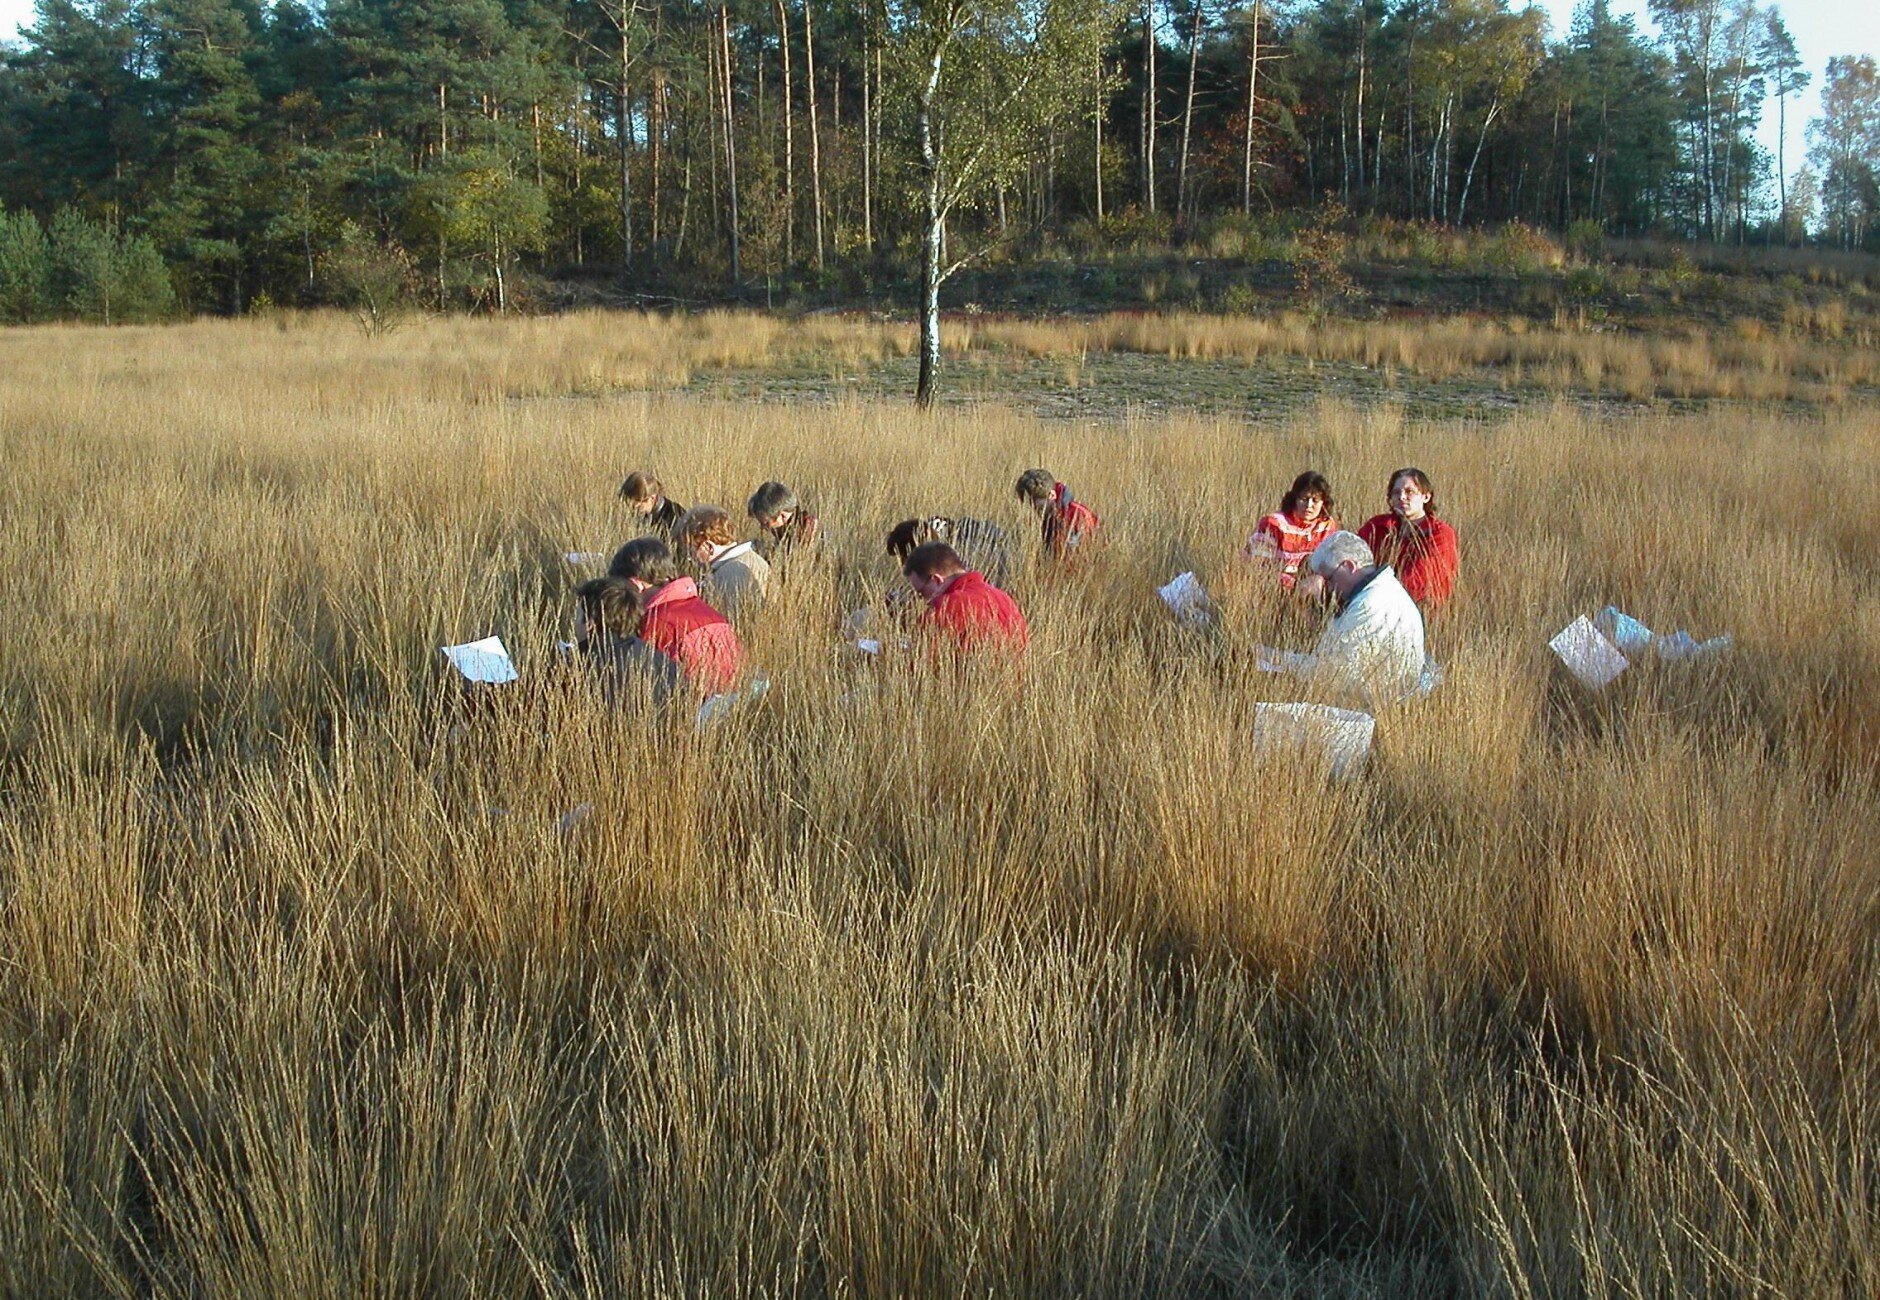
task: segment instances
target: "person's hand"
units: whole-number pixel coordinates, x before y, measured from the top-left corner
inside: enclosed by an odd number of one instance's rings
[[[1326,584],[1323,578],[1316,574],[1303,572],[1297,576],[1294,588],[1294,594],[1304,601],[1321,604],[1326,598]]]

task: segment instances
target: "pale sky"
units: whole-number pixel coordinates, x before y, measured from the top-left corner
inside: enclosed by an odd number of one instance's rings
[[[1805,157],[1804,125],[1817,109],[1827,59],[1837,55],[1880,54],[1880,7],[1871,0],[1778,0],[1778,5],[1814,80],[1795,102],[1790,103],[1786,164],[1791,174]],[[11,39],[18,28],[31,20],[35,0],[0,0],[0,39]],[[1535,0],[1551,16],[1556,34],[1565,33],[1578,0]],[[1615,12],[1636,15],[1642,28],[1651,31],[1644,0],[1611,0]],[[1772,99],[1766,110],[1760,141],[1773,153],[1776,140],[1776,109]]]

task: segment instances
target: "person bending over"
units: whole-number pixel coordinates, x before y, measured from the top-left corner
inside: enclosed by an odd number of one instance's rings
[[[1009,545],[1005,531],[993,523],[969,517],[932,516],[901,521],[888,533],[886,544],[888,555],[903,563],[917,546],[934,541],[944,542],[953,547],[969,570],[981,572],[995,588],[1005,586],[1009,565]]]
[[[817,517],[802,507],[794,493],[784,483],[768,481],[758,487],[747,503],[747,512],[763,531],[756,546],[766,559],[776,559],[800,548],[807,548],[815,542],[820,527]]]
[[[1323,579],[1337,611],[1310,655],[1271,654],[1278,669],[1305,677],[1332,693],[1359,700],[1373,707],[1406,699],[1418,691],[1424,666],[1424,625],[1420,609],[1390,567],[1378,564],[1368,545],[1355,533],[1339,530],[1322,541],[1308,559],[1309,571]]]
[[[1437,610],[1451,597],[1459,572],[1459,545],[1455,529],[1437,516],[1437,507],[1430,479],[1422,470],[1408,466],[1392,473],[1387,490],[1388,512],[1372,517],[1359,528],[1358,535],[1369,545],[1380,563],[1391,566],[1399,575],[1403,586],[1425,610]]]
[[[642,521],[644,525],[671,542],[677,525],[685,511],[685,507],[667,497],[658,478],[646,471],[634,471],[621,484],[619,495]]]
[[[753,543],[737,539],[729,513],[717,506],[701,505],[689,510],[675,529],[677,547],[708,570],[711,589],[728,615],[760,602],[767,595],[772,566],[755,550]]]
[[[639,698],[644,690],[654,704],[663,703],[678,687],[682,675],[676,662],[649,646],[640,636],[645,606],[639,591],[625,579],[603,576],[583,582],[574,590],[577,604],[576,646],[584,662],[596,673],[607,701],[618,704]]]
[[[1015,486],[1016,496],[1039,512],[1045,548],[1052,558],[1062,560],[1089,542],[1102,524],[1096,512],[1074,498],[1067,484],[1056,480],[1050,471],[1034,467],[1021,474]]]
[[[1309,572],[1301,573],[1315,547],[1338,528],[1330,485],[1322,474],[1309,470],[1297,476],[1277,511],[1262,518],[1243,550],[1243,558],[1255,563],[1277,566],[1281,586],[1305,596],[1317,597],[1323,593],[1323,582]]]
[[[943,644],[960,651],[991,650],[1022,652],[1029,643],[1029,629],[1022,613],[1009,595],[987,581],[982,573],[968,570],[958,553],[944,542],[928,542],[914,548],[904,560],[903,573],[912,589],[929,603],[920,623]]]
[[[639,634],[650,647],[677,663],[690,685],[701,694],[713,694],[730,689],[743,665],[743,649],[728,619],[699,596],[695,580],[677,574],[669,548],[657,537],[641,537],[621,547],[610,563],[608,576],[629,583],[644,604]]]

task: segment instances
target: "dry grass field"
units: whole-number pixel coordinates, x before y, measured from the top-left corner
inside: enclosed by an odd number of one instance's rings
[[[586,316],[551,321],[418,323],[372,340],[338,320],[0,333],[0,1294],[92,1296],[741,1295],[1870,1295],[1880,1291],[1880,427],[1860,401],[1597,419],[1567,400],[1473,422],[1327,404],[1298,418],[1040,421],[988,404],[917,417],[903,403],[729,404],[664,392],[701,366],[891,353],[901,336],[882,326]],[[1343,783],[1250,750],[1253,704],[1298,696],[1250,668],[1257,641],[1308,645],[1311,628],[1243,590],[1218,636],[1174,629],[1152,588],[1183,567],[1226,589],[1235,551],[1299,468],[1327,472],[1352,523],[1380,508],[1388,471],[1425,467],[1464,543],[1463,586],[1430,635],[1448,680],[1429,700],[1384,715],[1365,779]],[[711,729],[609,709],[555,658],[572,578],[563,551],[607,549],[633,534],[613,486],[644,464],[684,499],[738,505],[759,479],[790,481],[824,518],[828,544],[742,632],[773,691]],[[839,621],[895,580],[878,540],[904,514],[971,510],[1023,528],[1009,484],[1029,464],[1053,467],[1106,515],[1112,544],[1079,572],[1014,580],[1035,635],[1024,680],[959,684],[855,661]],[[1610,600],[1655,626],[1736,638],[1714,663],[1642,664],[1595,697],[1557,669],[1545,639]],[[472,703],[435,647],[492,633],[514,649],[525,680]]]

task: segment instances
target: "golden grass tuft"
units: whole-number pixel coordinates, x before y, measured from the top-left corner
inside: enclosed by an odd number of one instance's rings
[[[1497,420],[1424,422],[1332,405],[1275,426],[1189,416],[1081,427],[979,407],[916,418],[901,405],[735,406],[649,393],[694,366],[778,367],[898,354],[904,332],[845,323],[595,316],[548,322],[428,322],[373,341],[320,320],[0,335],[0,717],[0,1290],[10,1294],[1278,1294],[1871,1293],[1879,1288],[1874,883],[1879,865],[1880,446],[1869,406],[1798,418],[1741,409],[1600,421],[1562,405]],[[1310,629],[1229,580],[1235,551],[1299,468],[1326,471],[1354,524],[1405,462],[1428,469],[1465,544],[1465,584],[1431,635],[1450,680],[1426,703],[1385,715],[1367,779],[1342,786],[1249,752],[1252,707],[1288,689],[1250,670],[1253,643]],[[738,504],[761,478],[788,480],[825,519],[826,556],[794,569],[746,642],[776,684],[767,702],[697,737],[671,720],[610,712],[555,663],[571,578],[562,551],[606,549],[632,533],[612,488],[643,465],[683,500]],[[1110,546],[1081,573],[1016,578],[1036,639],[1022,689],[964,690],[850,662],[835,625],[892,580],[879,538],[911,511],[978,512],[1030,537],[1009,484],[1029,464],[1053,467],[1107,516]],[[1737,638],[1718,663],[1638,667],[1597,698],[1562,677],[1543,644],[1560,625],[1611,600],[1656,626]],[[1265,344],[1177,320],[1067,328],[980,323],[973,338],[1048,355],[1072,336],[1196,357]],[[526,682],[471,708],[434,647],[493,631],[516,651]],[[1179,633],[1153,603],[1152,585],[1195,566],[1236,613],[1218,637]],[[1664,371],[1719,363],[1715,340],[1661,340]],[[1405,332],[1384,361],[1443,345]],[[581,802],[595,812],[572,836],[557,821]]]

